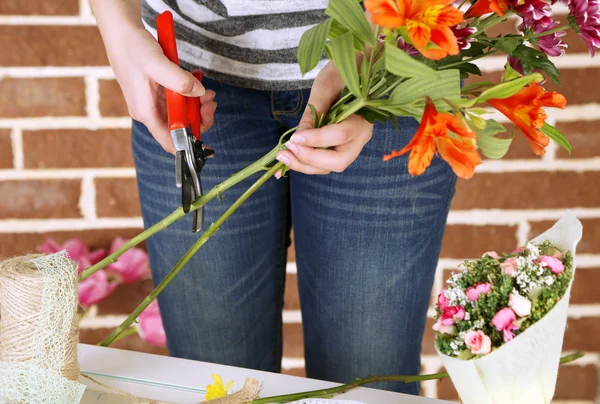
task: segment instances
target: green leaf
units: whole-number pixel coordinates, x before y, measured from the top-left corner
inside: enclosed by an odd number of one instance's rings
[[[567,150],[569,154],[572,152],[572,148],[570,144],[566,138],[554,127],[549,124],[545,123],[540,129],[540,131],[553,140],[558,144]]]
[[[472,63],[466,63],[459,66],[459,71],[464,72],[481,76],[482,74],[478,66]]]
[[[539,69],[546,73],[556,84],[560,84],[559,77],[560,72],[546,54],[536,49],[523,45],[519,45],[512,53],[512,55],[520,60],[526,74],[532,73],[535,69]]]
[[[367,56],[365,54],[361,62],[360,73],[360,82],[362,93],[363,99],[367,96],[369,91],[370,71],[370,64]]]
[[[354,37],[351,31],[336,38],[326,45],[326,47],[330,52],[331,58],[335,64],[341,76],[349,90],[357,97],[362,97],[359,82],[359,78],[356,63],[356,55],[353,44],[354,40]]]
[[[474,355],[469,349],[464,349],[466,350],[461,351],[459,355],[456,357],[460,360],[467,360],[471,359]]]
[[[329,31],[332,23],[332,19],[328,18],[310,29],[303,34],[298,49],[298,60],[302,74],[303,75],[315,68],[321,59]]]
[[[386,43],[384,52],[385,54],[385,62],[387,71],[399,77],[419,77],[431,80],[439,79],[439,72],[419,61],[409,56],[403,51],[392,45]]]
[[[535,81],[539,81],[543,79],[540,74],[534,73],[531,75],[517,79],[501,83],[484,91],[475,101],[475,103],[481,103],[491,99],[503,99],[512,96],[525,86]]]
[[[368,107],[364,107],[355,114],[365,117],[364,118],[372,124],[376,121],[383,123],[387,122],[389,118],[389,114],[385,111],[375,108]]]
[[[495,48],[505,53],[510,54],[522,43],[524,37],[521,36],[517,37],[504,37],[495,41],[494,42],[494,48]]]
[[[320,119],[319,114],[315,106],[311,104],[308,104],[308,106],[311,111],[312,112],[315,119],[314,126],[314,128],[319,128]]]
[[[354,34],[358,38],[368,45],[374,48],[377,44],[373,33],[364,11],[357,0],[330,0],[325,13],[336,20],[345,28]]]
[[[512,142],[512,138],[508,139],[504,139],[493,137],[497,134],[506,132],[506,128],[495,120],[491,119],[486,121],[486,127],[481,130],[474,127],[472,129],[477,133],[477,144],[485,156],[491,159],[500,159],[506,154]]]
[[[488,48],[488,45],[483,44],[479,42],[472,42],[470,48],[468,49],[462,50],[461,53],[461,57],[475,57],[480,55],[483,54],[485,49]]]
[[[328,35],[328,38],[331,39],[331,40],[348,32],[348,29],[344,28],[337,20],[333,19],[331,19],[332,21]]]
[[[505,63],[505,71],[503,75],[502,81],[509,81],[523,77],[523,75],[522,74],[518,72],[509,65],[509,63]]]
[[[458,70],[450,69],[437,72],[438,80],[432,80],[428,78],[417,77],[406,80],[395,88],[392,92],[387,103],[392,106],[399,107],[414,104],[417,99],[427,96],[436,99],[441,99],[458,100],[461,96],[460,82]]]

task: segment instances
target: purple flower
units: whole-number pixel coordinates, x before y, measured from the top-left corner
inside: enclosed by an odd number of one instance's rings
[[[417,49],[413,46],[412,45],[405,42],[402,36],[399,36],[397,40],[398,46],[398,48],[404,51],[410,56],[417,56],[419,53]]]
[[[569,7],[570,11],[569,20],[571,25],[587,44],[590,53],[592,57],[595,56],[596,48],[600,48],[600,0],[569,0]]]
[[[457,39],[457,43],[460,50],[470,49],[472,43],[475,39],[473,38],[467,38],[478,30],[474,27],[457,28],[455,25],[452,30]]]
[[[550,34],[544,35],[538,38],[537,39],[537,43],[540,49],[549,56],[556,57],[563,55],[567,46],[560,38],[566,35],[567,32],[561,31]],[[537,34],[543,33],[552,29],[558,25],[559,22],[553,21],[550,23],[545,25],[539,24],[533,24],[532,27],[533,32]]]
[[[531,25],[536,22],[540,21],[544,19],[550,19],[552,12],[550,4],[543,0],[534,0],[528,1],[523,4],[518,4],[522,2],[513,0],[511,3],[513,4],[515,12],[523,19],[523,23],[527,26]]]

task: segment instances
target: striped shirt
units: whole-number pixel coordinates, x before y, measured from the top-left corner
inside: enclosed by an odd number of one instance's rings
[[[207,77],[232,85],[262,90],[291,90],[310,87],[313,79],[327,61],[322,59],[316,69],[302,76],[297,63],[297,48],[301,37],[304,32],[325,18],[324,10],[327,6],[328,0],[142,0],[142,18],[147,29],[155,36],[155,20],[158,15],[167,10],[172,11],[174,18],[180,62],[185,69],[202,69]]]

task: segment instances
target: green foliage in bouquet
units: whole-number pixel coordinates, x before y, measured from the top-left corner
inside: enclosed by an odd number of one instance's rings
[[[573,261],[571,252],[563,252],[547,241],[540,244],[530,243],[512,253],[499,256],[494,252],[487,253],[481,258],[475,261],[466,261],[461,265],[465,271],[453,274],[447,282],[448,286],[439,293],[436,309],[437,322],[433,328],[437,331],[436,342],[439,351],[447,355],[467,359],[476,358],[489,353],[517,336],[546,315],[565,294],[573,276]]]

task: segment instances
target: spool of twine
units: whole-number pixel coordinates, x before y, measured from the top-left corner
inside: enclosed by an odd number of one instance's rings
[[[80,373],[77,356],[78,335],[79,331],[77,313],[77,265],[72,260],[74,275],[68,279],[62,279],[61,282],[73,283],[68,290],[75,291],[68,297],[74,308],[74,314],[68,334],[68,340],[61,352],[56,352],[56,347],[52,339],[42,341],[36,340],[39,335],[38,328],[44,321],[44,309],[49,309],[43,305],[44,288],[46,280],[33,261],[42,255],[29,255],[6,260],[0,263],[0,361],[9,362],[32,362],[40,367],[59,372],[63,377],[77,382]],[[56,359],[58,355],[64,355],[64,361],[58,370],[51,367],[58,361],[45,359]]]

